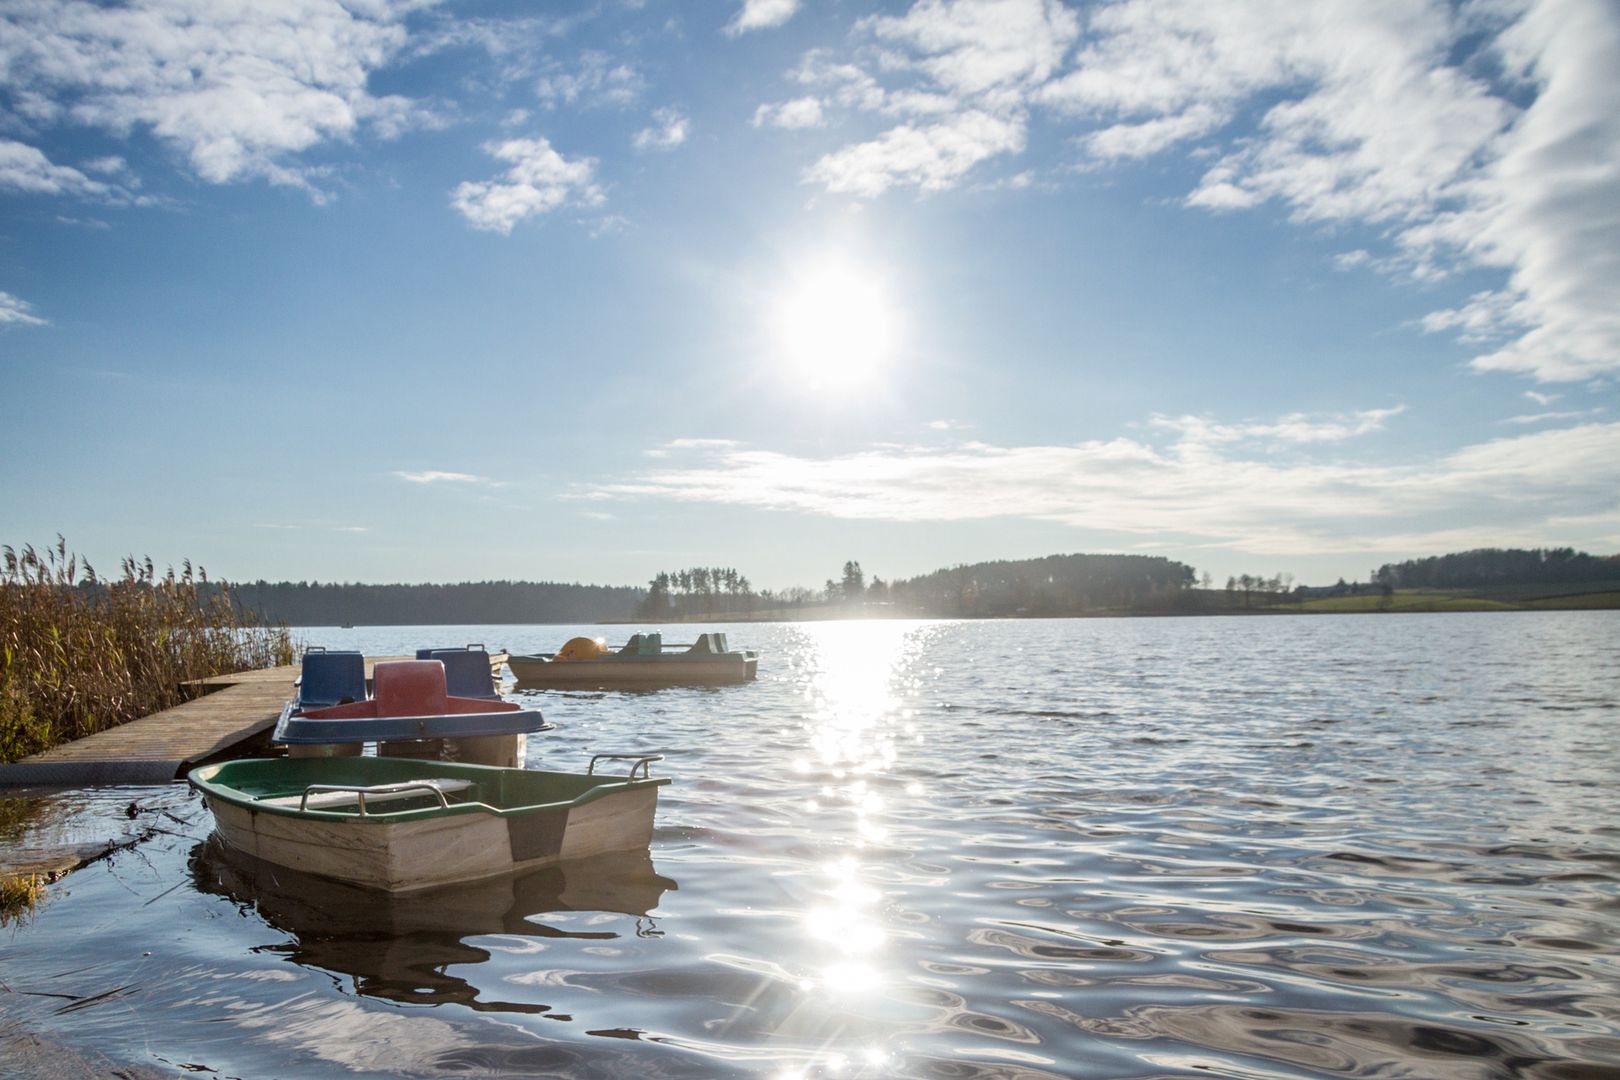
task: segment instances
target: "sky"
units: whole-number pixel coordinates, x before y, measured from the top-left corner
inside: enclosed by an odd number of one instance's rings
[[[0,0],[0,543],[66,543],[106,571],[127,554],[202,564],[214,578],[390,582],[519,579],[643,584],[662,568],[732,565],[761,587],[816,586],[852,559],[887,581],[965,562],[1083,551],[1167,555],[1214,576],[1289,573],[1306,584],[1364,577],[1381,563],[1484,546],[1567,546],[1620,552],[1620,13],[1613,0],[1111,0],[442,2],[428,0]]]

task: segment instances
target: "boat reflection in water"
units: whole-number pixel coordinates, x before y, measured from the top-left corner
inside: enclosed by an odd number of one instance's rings
[[[480,965],[490,960],[492,953],[467,940],[495,934],[588,940],[614,940],[619,932],[569,930],[546,924],[539,916],[564,912],[610,912],[636,916],[636,936],[660,935],[652,912],[676,882],[655,872],[647,851],[622,853],[566,862],[523,875],[406,894],[388,894],[286,869],[231,850],[214,833],[192,851],[190,869],[197,891],[227,898],[292,939],[257,951],[281,953],[294,962],[348,977],[355,994],[411,1004],[457,1003],[478,1011],[536,1013],[549,1011],[547,1005],[479,999],[480,988],[446,971],[453,965]]]

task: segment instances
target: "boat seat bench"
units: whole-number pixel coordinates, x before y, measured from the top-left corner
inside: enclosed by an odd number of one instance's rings
[[[287,795],[260,798],[254,801],[267,805],[298,807],[303,804],[309,809],[329,809],[358,804],[359,794],[355,791],[329,791],[309,794],[307,804],[303,803],[305,797],[303,792]],[[417,786],[406,790],[383,793],[367,793],[365,801],[369,804],[424,797],[424,785],[431,785],[447,796],[473,787],[473,781],[457,778],[435,778],[416,782]]]

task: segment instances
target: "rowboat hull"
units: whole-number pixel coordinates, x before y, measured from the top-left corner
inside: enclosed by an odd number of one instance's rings
[[[268,863],[387,892],[406,892],[490,878],[611,852],[645,850],[650,844],[659,787],[667,778],[633,779],[595,775],[554,773],[387,758],[308,758],[224,763],[195,769],[189,778],[212,810],[220,837],[231,848]],[[301,796],[310,785],[350,789],[429,780],[458,798],[453,804],[423,790],[395,805],[376,795],[362,814],[358,800],[340,806],[329,801],[339,795]],[[299,805],[325,798],[325,809]]]

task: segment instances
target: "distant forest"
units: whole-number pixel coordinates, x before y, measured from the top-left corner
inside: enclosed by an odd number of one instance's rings
[[[1595,556],[1569,548],[1535,549],[1505,549],[1485,548],[1383,565],[1373,573],[1374,582],[1394,588],[1477,588],[1506,585],[1562,584],[1620,580],[1620,556]]]
[[[1207,573],[1200,584],[1194,567],[1159,555],[1073,554],[959,565],[909,579],[883,581],[852,560],[819,588],[754,589],[748,577],[729,567],[698,567],[658,573],[646,587],[503,581],[434,585],[390,585],[252,582],[229,585],[232,603],[271,622],[295,626],[562,623],[895,616],[938,617],[1031,617],[1100,614],[1202,613],[1279,609],[1313,596],[1367,593],[1387,597],[1395,590],[1489,589],[1502,587],[1620,582],[1620,556],[1595,556],[1571,549],[1483,549],[1386,564],[1372,573],[1370,582],[1290,590],[1291,574],[1231,578],[1224,592],[1211,589]]]
[[[637,587],[510,581],[491,581],[453,584],[375,584],[270,583],[262,581],[231,584],[228,593],[238,609],[254,612],[267,621],[295,626],[476,624],[573,623],[629,618],[646,591]]]

